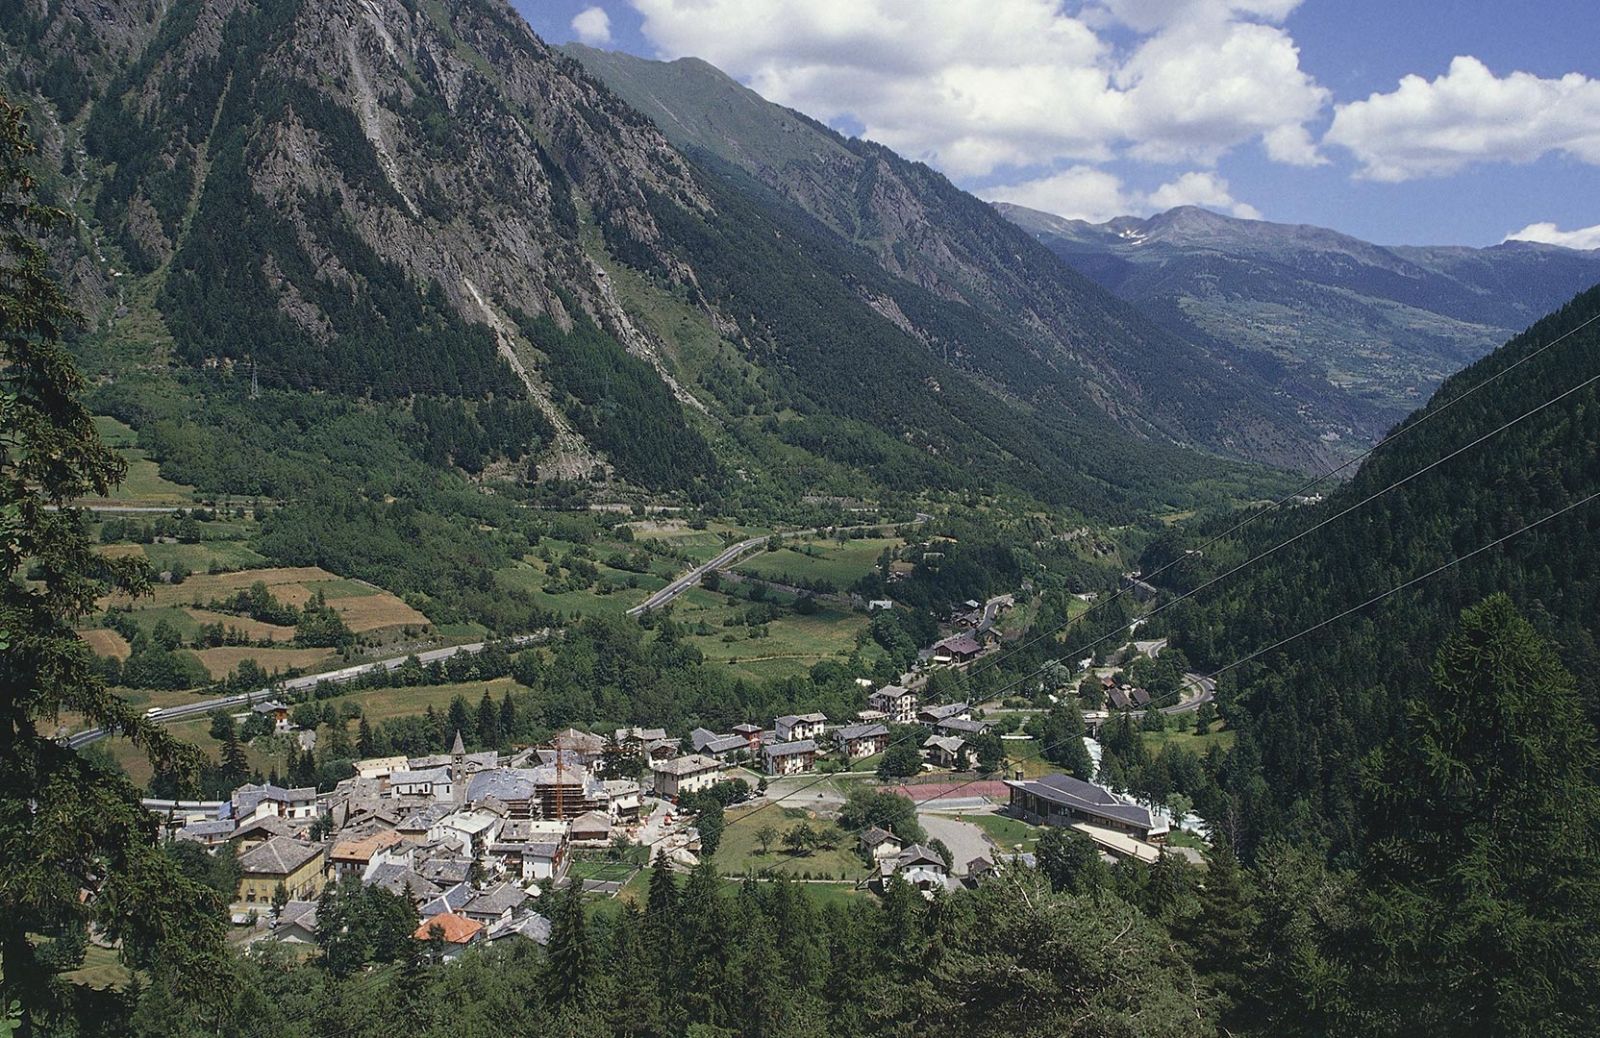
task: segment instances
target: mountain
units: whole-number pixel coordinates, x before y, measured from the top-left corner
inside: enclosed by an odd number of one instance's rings
[[[995,208],[1078,270],[1187,337],[1234,349],[1240,365],[1266,358],[1283,366],[1285,386],[1308,406],[1347,416],[1359,441],[1371,442],[1411,410],[1447,377],[1582,290],[1600,281],[1600,254],[1514,241],[1490,248],[1377,246],[1325,228],[1232,218],[1195,207],[1182,207],[1144,219],[1124,217],[1096,225],[1000,202]]]
[[[1463,609],[1502,591],[1560,651],[1579,684],[1591,719],[1600,718],[1600,644],[1600,502],[1581,503],[1600,490],[1600,387],[1600,288],[1592,289],[1449,380],[1351,480],[1319,504],[1273,512],[1165,572],[1173,590],[1188,589],[1283,542],[1284,546],[1183,603],[1169,615],[1172,639],[1202,671],[1231,664],[1461,558],[1465,560],[1224,675],[1219,692],[1224,714],[1240,733],[1233,755],[1221,771],[1229,802],[1207,804],[1206,817],[1248,819],[1241,835],[1250,846],[1274,832],[1349,848],[1356,830],[1366,755],[1402,727],[1410,697],[1429,682],[1429,662]],[[1220,525],[1170,537],[1151,547],[1143,563],[1152,572],[1223,531]],[[1502,537],[1506,543],[1464,559]]]
[[[1304,411],[1279,387],[1278,362],[1172,332],[1078,274],[980,201],[922,163],[910,162],[880,145],[843,136],[793,110],[769,102],[707,63],[691,58],[665,63],[573,44],[562,48],[656,124],[674,144],[710,168],[729,167],[734,184],[753,182],[769,197],[796,206],[838,238],[863,252],[891,277],[973,309],[1062,376],[1072,378],[1109,418],[1129,429],[1279,465],[1316,468],[1331,456],[1326,437],[1344,425]],[[995,361],[966,344],[954,342],[947,353],[955,364],[988,376]]]
[[[135,425],[147,450],[209,491],[303,498],[315,479],[394,498],[408,481],[382,487],[360,467],[336,478],[331,445],[315,464],[279,478],[287,431],[246,386],[303,394],[288,411],[336,395],[400,428],[417,419],[415,396],[465,401],[475,449],[436,442],[428,458],[478,457],[485,476],[594,477],[734,508],[798,500],[800,494],[1007,489],[1118,520],[1201,496],[1247,494],[1274,478],[1219,455],[1309,465],[1319,454],[1275,401],[1235,388],[1232,373],[1059,265],[1050,254],[924,169],[961,215],[1000,237],[978,266],[1012,249],[1064,273],[1060,306],[1082,305],[1070,345],[935,276],[900,278],[811,215],[702,153],[688,159],[651,121],[536,35],[499,0],[343,0],[315,5],[301,0],[67,0],[7,6],[0,16],[6,90],[28,102],[44,148],[43,187],[78,220],[55,250],[92,322],[76,349],[102,382],[97,404]],[[894,239],[915,269],[940,241],[908,242]],[[482,409],[518,400],[514,421]],[[206,449],[224,431],[235,452]],[[177,434],[204,416],[208,433]],[[1191,379],[1182,391],[1164,372]]]

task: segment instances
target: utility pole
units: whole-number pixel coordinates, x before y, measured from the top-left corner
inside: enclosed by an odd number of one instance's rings
[[[252,355],[251,362],[251,383],[249,395],[251,399],[257,399],[259,395],[259,386],[256,367],[256,363]]]

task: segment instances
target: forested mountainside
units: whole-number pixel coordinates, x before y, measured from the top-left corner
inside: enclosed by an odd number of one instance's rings
[[[392,429],[414,426],[413,394],[459,399],[473,416],[491,400],[508,401],[461,453],[436,443],[430,452],[495,476],[604,477],[730,506],[815,493],[1005,488],[1121,520],[1153,507],[1249,492],[1272,477],[1207,452],[1307,461],[1277,420],[1231,393],[1215,368],[1207,410],[1230,428],[1172,427],[1136,377],[1025,341],[991,310],[890,275],[806,215],[688,162],[649,121],[536,37],[509,7],[491,0],[312,4],[293,0],[67,3],[9,5],[0,16],[7,89],[29,104],[44,148],[46,192],[80,219],[74,237],[55,250],[92,322],[75,349],[102,381],[94,405],[133,424],[146,448],[209,492],[301,496],[320,481],[389,494],[397,481],[347,469],[352,459],[280,430],[341,407],[304,389],[349,399],[374,446]],[[1133,359],[1143,350],[1120,324],[1085,326]],[[239,464],[208,447],[221,436],[236,444]],[[1179,367],[1180,344],[1148,367]],[[285,450],[324,464],[285,468]],[[253,377],[268,397],[245,392]]]
[[[1190,589],[1299,533],[1306,535],[1169,612],[1173,640],[1202,671],[1231,663],[1600,492],[1600,382],[1600,289],[1593,289],[1451,379],[1349,483],[1316,505],[1273,512],[1166,573],[1174,589]],[[1417,585],[1224,675],[1219,694],[1224,714],[1241,733],[1221,776],[1227,800],[1206,807],[1208,818],[1237,817],[1247,847],[1272,832],[1325,840],[1347,851],[1357,830],[1367,754],[1399,730],[1418,691],[1428,685],[1433,653],[1462,609],[1503,590],[1559,650],[1578,681],[1591,720],[1600,717],[1600,654],[1594,634],[1600,621],[1600,501],[1572,509]],[[1216,526],[1166,539],[1148,552],[1145,568],[1152,571],[1222,530]],[[1462,452],[1414,479],[1406,478],[1461,448]],[[1473,721],[1492,730],[1502,721],[1484,716]],[[1381,492],[1381,496],[1341,517],[1337,514]]]
[[[803,211],[841,240],[865,251],[896,283],[916,285],[939,298],[963,303],[1005,334],[1004,350],[1026,353],[1040,360],[1052,382],[1075,377],[1098,406],[1124,426],[1280,465],[1313,467],[1330,455],[1322,433],[1344,426],[1298,409],[1278,385],[1277,362],[1168,330],[1081,276],[980,201],[928,167],[868,141],[847,138],[795,111],[768,102],[702,60],[689,58],[667,63],[570,44],[562,48],[657,125],[674,144],[713,169],[723,165],[744,172],[731,181],[769,210],[783,200]],[[1003,362],[971,342],[942,337],[934,344],[959,367],[1008,381],[996,368]]]
[[[995,208],[1075,268],[1181,334],[1231,352],[1241,366],[1270,361],[1282,365],[1282,383],[1299,401],[1345,418],[1359,440],[1371,442],[1417,406],[1446,378],[1600,279],[1600,253],[1514,241],[1490,248],[1377,246],[1331,230],[1228,217],[1194,207],[1182,207],[1144,219],[1125,217],[1097,225],[1001,202]]]

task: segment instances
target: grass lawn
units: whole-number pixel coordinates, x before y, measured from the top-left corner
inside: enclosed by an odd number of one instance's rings
[[[234,570],[260,566],[267,560],[242,540],[213,540],[190,544],[156,544],[142,545],[143,554],[157,572],[171,570],[175,563],[180,563],[193,574],[204,574],[212,570]]]
[[[839,590],[844,590],[871,571],[885,548],[898,548],[904,543],[898,538],[865,538],[841,543],[832,539],[812,539],[785,541],[779,550],[757,552],[734,567],[736,571],[784,583],[826,582]]]
[[[838,879],[860,879],[868,874],[854,847],[854,836],[842,833],[834,849],[818,849],[803,855],[794,855],[782,846],[783,835],[803,824],[810,825],[814,830],[834,824],[802,808],[777,807],[768,809],[752,808],[727,813],[728,824],[716,854],[718,869],[725,875],[742,875],[748,872],[759,873],[768,870],[798,877],[806,873]],[[764,855],[756,834],[769,825],[779,833]]]
[[[1156,754],[1166,745],[1170,744],[1182,747],[1202,756],[1215,744],[1225,750],[1231,749],[1237,734],[1231,730],[1218,730],[1221,722],[1215,722],[1206,736],[1196,735],[1193,728],[1193,715],[1183,714],[1175,719],[1184,726],[1177,730],[1171,728],[1162,732],[1141,732],[1146,746],[1152,755]]]
[[[1185,830],[1174,829],[1168,834],[1167,841],[1171,846],[1185,847],[1203,851],[1210,846],[1198,836]]]
[[[995,813],[991,814],[963,814],[959,816],[960,820],[970,822],[983,830],[1000,850],[1013,851],[1018,843],[1023,845],[1023,851],[1032,852],[1043,829],[1017,819]]]
[[[484,692],[488,691],[498,701],[508,689],[525,690],[512,677],[503,677],[490,680],[438,685],[364,690],[326,701],[338,704],[346,702],[358,702],[369,722],[376,722],[395,717],[423,713],[430,704],[437,710],[447,709],[453,698],[461,694],[475,710]]]
[[[144,788],[150,781],[153,771],[142,750],[123,737],[112,737],[93,744],[106,750],[123,769],[135,785]],[[214,760],[220,755],[220,744],[209,736],[210,718],[203,716],[197,719],[181,721],[166,727],[176,737],[199,747]],[[275,767],[281,772],[286,761],[284,757],[266,750],[267,740],[255,740],[246,747],[246,754],[252,768],[267,773]]]
[[[874,896],[870,891],[853,883],[837,882],[808,882],[800,879],[796,884],[813,902],[817,907],[832,903],[847,903],[855,899]],[[736,893],[742,887],[743,879],[725,879],[725,886],[730,896]]]
[[[502,587],[520,589],[531,595],[541,607],[565,614],[577,613],[584,616],[621,616],[667,582],[655,574],[633,574],[603,566],[597,566],[603,577],[619,587],[609,594],[601,594],[594,588],[553,594],[545,591],[546,567],[536,556],[530,556],[496,572],[496,579]],[[636,588],[625,586],[630,577],[640,585]]]
[[[708,617],[686,612],[681,619],[687,624],[692,624],[703,618],[714,627],[712,635],[694,635],[693,640],[709,661],[743,664],[779,660],[790,661],[803,670],[825,659],[845,659],[854,651],[857,634],[866,628],[867,620],[863,615],[823,608],[812,616],[787,615],[768,624],[769,636],[751,640],[746,636],[750,628],[740,627],[722,628]],[[733,633],[737,639],[731,642],[722,640],[726,633]]]
[[[118,953],[112,949],[105,948],[91,942],[86,947],[83,963],[78,969],[60,975],[66,983],[79,984],[96,989],[109,989],[121,990],[127,987],[133,976],[132,972],[119,961]]]
[[[96,628],[82,631],[80,635],[94,653],[103,657],[112,657],[124,661],[131,653],[131,648],[120,633],[106,628]]]
[[[103,441],[124,457],[128,466],[125,480],[107,496],[82,499],[81,504],[114,504],[156,506],[180,506],[192,504],[194,488],[163,479],[159,474],[157,463],[147,458],[144,451],[136,446],[137,436],[129,426],[109,416],[94,416],[93,421]]]

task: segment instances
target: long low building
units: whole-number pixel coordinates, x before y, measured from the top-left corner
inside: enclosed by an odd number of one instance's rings
[[[1010,788],[1010,806],[1024,818],[1041,824],[1069,826],[1080,822],[1132,835],[1142,840],[1157,842],[1165,839],[1169,826],[1164,822],[1157,820],[1149,809],[1129,802],[1103,787],[1065,775],[1051,775],[1038,779],[1007,780],[1005,784]]]

